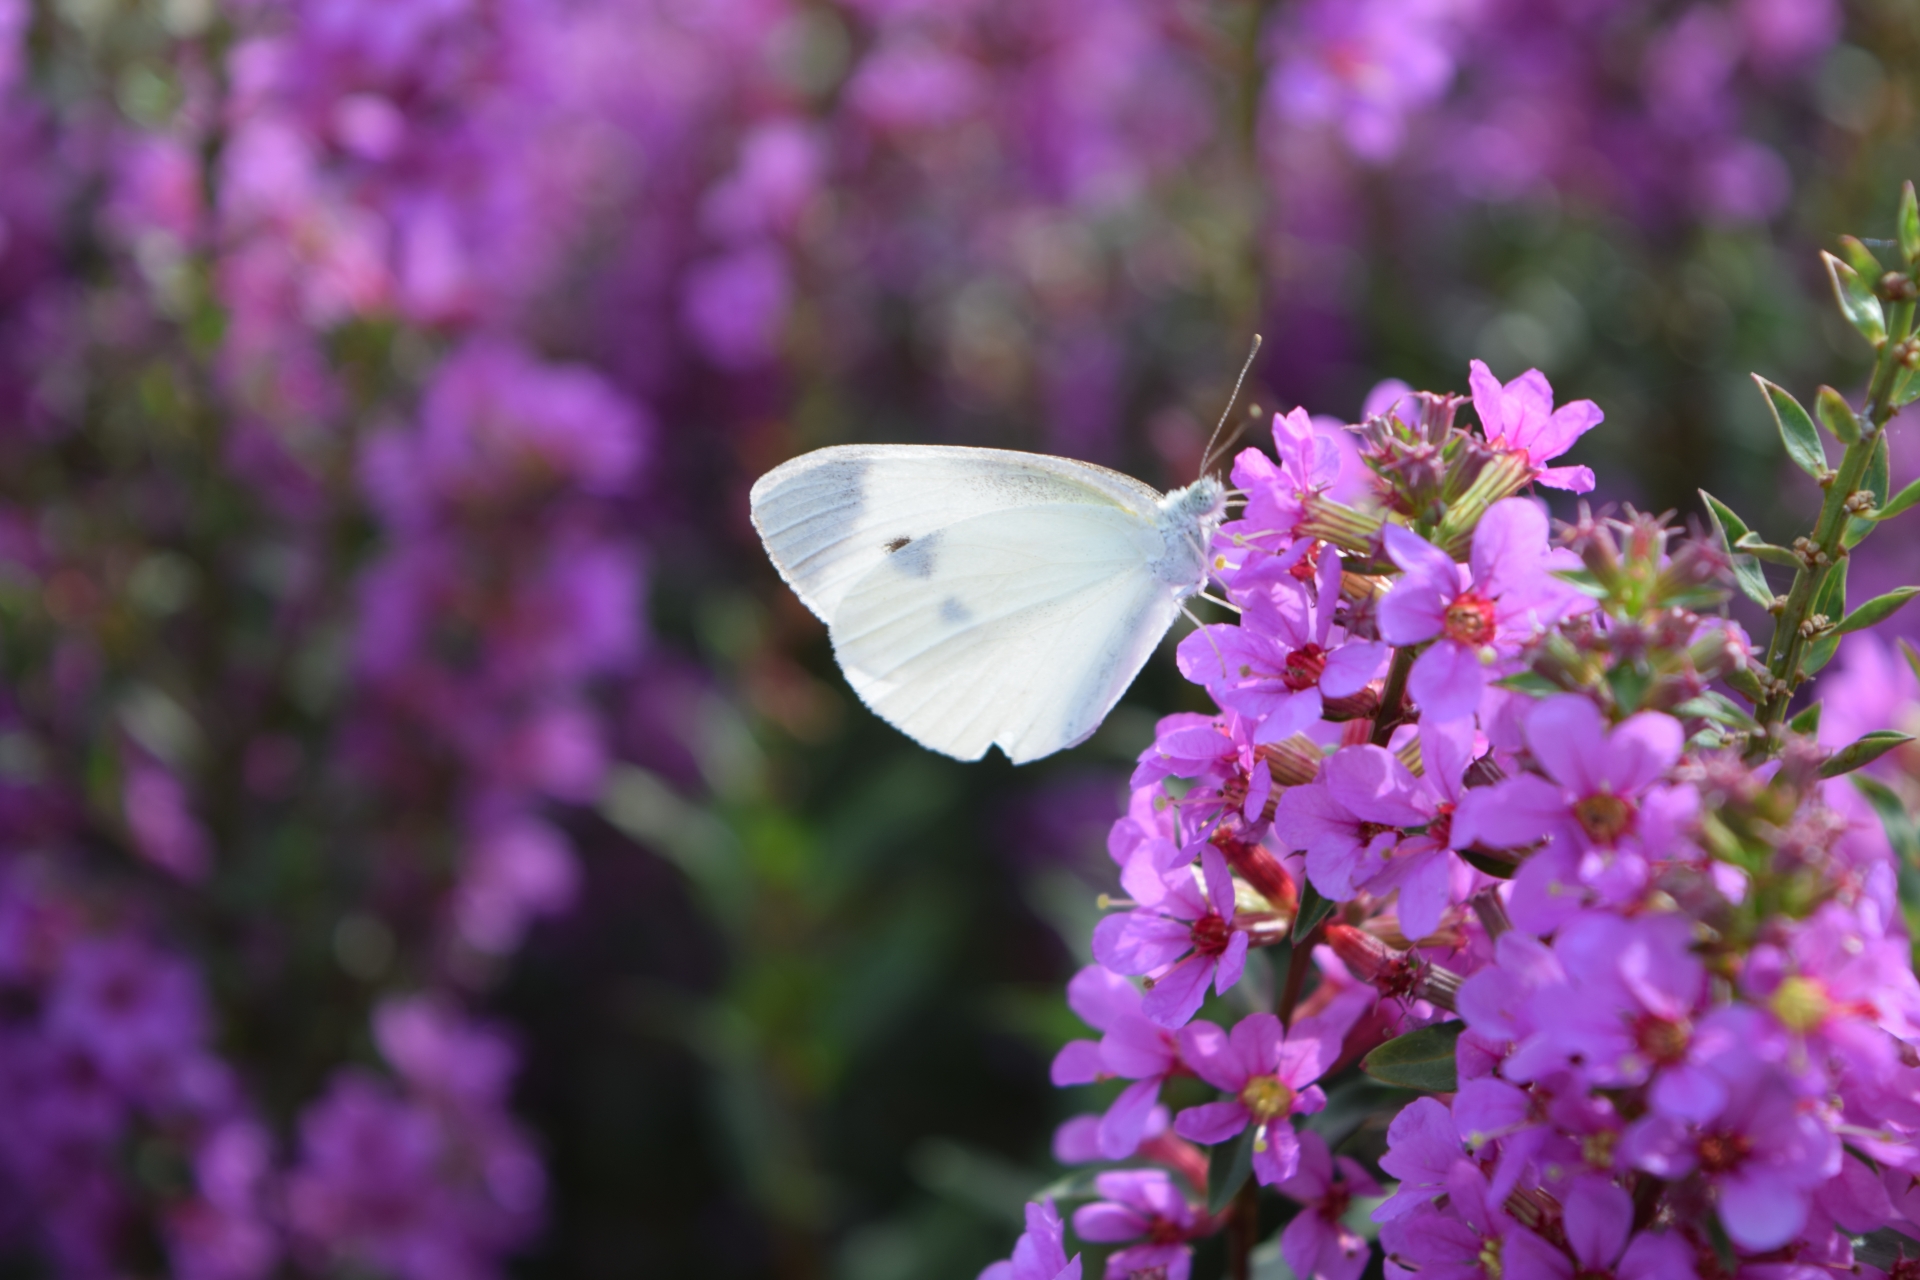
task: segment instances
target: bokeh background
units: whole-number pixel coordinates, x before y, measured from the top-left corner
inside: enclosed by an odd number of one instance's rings
[[[1036,449],[1116,465],[1163,488],[1188,481],[1253,331],[1267,336],[1249,399],[1349,419],[1378,379],[1463,391],[1470,356],[1509,378],[1531,366],[1608,414],[1570,459],[1596,467],[1602,500],[1691,513],[1702,484],[1783,541],[1817,496],[1789,478],[1749,370],[1807,394],[1822,380],[1856,392],[1865,355],[1832,312],[1816,253],[1842,231],[1888,236],[1898,182],[1920,172],[1920,5],[1887,0],[0,0],[0,1277],[967,1278],[1010,1245],[1022,1199],[1052,1179],[1051,1128],[1088,1103],[1047,1087],[1047,1058],[1075,1030],[1061,993],[1111,875],[1103,839],[1154,717],[1195,697],[1159,662],[1087,745],[1026,769],[934,758],[867,715],[834,672],[822,629],[777,582],[746,521],[751,480],[802,450],[841,441],[950,441]],[[1893,535],[1852,576],[1861,589],[1920,579],[1920,548]]]

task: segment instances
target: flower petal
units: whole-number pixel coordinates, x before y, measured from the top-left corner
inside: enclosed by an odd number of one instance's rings
[[[1408,691],[1423,713],[1442,720],[1452,720],[1474,715],[1486,684],[1486,671],[1477,650],[1453,640],[1442,639],[1419,656],[1409,674]]]
[[[1397,756],[1381,747],[1368,744],[1346,748],[1329,757],[1322,765],[1322,775],[1330,795],[1350,813],[1364,821],[1399,827],[1423,825],[1431,819],[1435,807],[1431,797]]]
[[[1232,1137],[1245,1129],[1251,1118],[1247,1108],[1238,1101],[1229,1099],[1188,1108],[1180,1112],[1174,1122],[1175,1132],[1191,1141],[1212,1145]]]
[[[1381,641],[1352,641],[1329,652],[1320,680],[1320,691],[1327,697],[1347,697],[1360,691],[1367,683],[1383,674],[1391,658],[1391,646]]]

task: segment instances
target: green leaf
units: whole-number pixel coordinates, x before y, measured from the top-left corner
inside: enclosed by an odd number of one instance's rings
[[[1708,1238],[1720,1270],[1725,1275],[1732,1276],[1741,1269],[1741,1259],[1717,1214],[1709,1213],[1704,1216],[1704,1224]]]
[[[1920,593],[1920,586],[1909,586],[1899,588],[1872,599],[1845,615],[1836,626],[1836,632],[1846,634],[1874,625],[1890,616],[1910,600]]]
[[[1753,378],[1766,398],[1787,453],[1799,467],[1817,479],[1829,469],[1813,420],[1795,398],[1783,388],[1754,373]]]
[[[1823,253],[1838,304],[1844,316],[1876,348],[1884,343],[1887,335],[1884,313],[1881,303],[1873,294],[1871,284],[1863,278],[1861,273],[1830,253]]]
[[[1808,647],[1801,665],[1803,673],[1809,677],[1821,671],[1834,657],[1842,637],[1833,632],[1827,632],[1815,639]]]
[[[1872,496],[1875,507],[1885,504],[1890,487],[1890,466],[1887,435],[1883,430],[1876,440],[1862,479],[1862,488]],[[1848,548],[1855,546],[1872,531],[1875,521],[1868,517],[1849,516],[1843,532],[1842,545]]]
[[[1209,1214],[1217,1215],[1225,1211],[1252,1174],[1251,1163],[1255,1136],[1264,1126],[1251,1124],[1238,1138],[1212,1147],[1209,1160],[1208,1189]]]
[[[1732,550],[1749,554],[1767,562],[1797,569],[1801,563],[1800,559],[1789,549],[1765,542],[1758,534],[1750,532],[1733,544]]]
[[[1822,711],[1822,702],[1816,701],[1788,720],[1788,727],[1795,732],[1804,735],[1813,735],[1817,733]]]
[[[1845,614],[1846,581],[1849,561],[1843,558],[1826,573],[1813,599],[1811,613],[1825,615],[1829,620],[1840,619]],[[1820,635],[1808,648],[1800,669],[1809,677],[1824,668],[1836,653],[1842,636],[1836,630],[1828,630]]]
[[[1456,1044],[1465,1027],[1464,1022],[1452,1021],[1421,1028],[1381,1044],[1361,1061],[1361,1069],[1370,1076],[1385,1083],[1430,1093],[1451,1092],[1457,1090]]]
[[[1858,238],[1850,235],[1843,235],[1838,238],[1842,256],[1847,264],[1863,278],[1870,281],[1878,279],[1887,269],[1869,244]]]
[[[1610,689],[1616,705],[1620,711],[1630,714],[1639,709],[1652,685],[1653,679],[1652,673],[1635,663],[1623,663],[1608,670],[1604,677]]]
[[[1711,690],[1682,702],[1671,709],[1672,714],[1684,718],[1700,718],[1746,730],[1756,730],[1760,726],[1749,714],[1723,695]]]
[[[1541,697],[1549,696],[1563,691],[1561,686],[1531,670],[1526,670],[1492,681],[1496,686]]]
[[[1293,941],[1298,945],[1335,910],[1335,903],[1323,897],[1309,880],[1305,881],[1301,895],[1291,935]]]
[[[1461,859],[1477,869],[1497,879],[1512,879],[1518,871],[1517,864],[1492,855],[1475,847],[1454,851]]]
[[[1748,598],[1765,607],[1771,607],[1774,596],[1766,581],[1763,571],[1752,557],[1732,552],[1732,542],[1752,532],[1742,519],[1727,506],[1702,488],[1700,493],[1714,527],[1730,557],[1737,585]]]
[[[1811,609],[1812,613],[1825,614],[1830,620],[1839,618],[1845,613],[1846,582],[1849,560],[1841,559],[1826,573],[1814,595]]]
[[[1920,501],[1920,479],[1916,479],[1901,490],[1882,506],[1870,514],[1875,521],[1888,519],[1903,513]]]
[[[1837,777],[1866,765],[1898,747],[1914,740],[1911,735],[1889,730],[1881,730],[1869,733],[1833,754],[1819,769],[1819,775],[1824,778]]]
[[[1741,666],[1730,671],[1723,677],[1730,686],[1747,698],[1756,707],[1766,700],[1766,695],[1754,671]]]
[[[1920,201],[1916,201],[1915,183],[1908,181],[1903,186],[1897,217],[1897,236],[1900,247],[1910,266],[1920,265]]]
[[[1816,395],[1816,412],[1820,421],[1834,437],[1844,444],[1853,444],[1862,439],[1858,417],[1843,396],[1831,386],[1821,385]]]
[[[1905,637],[1898,639],[1898,646],[1902,654],[1916,678],[1920,680],[1920,653]]]
[[[1748,535],[1752,530],[1732,509],[1705,490],[1701,488],[1698,492],[1707,506],[1716,526],[1730,543]]]

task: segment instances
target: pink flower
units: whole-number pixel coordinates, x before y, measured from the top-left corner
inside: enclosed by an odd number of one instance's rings
[[[1313,597],[1281,562],[1266,558],[1234,580],[1233,593],[1246,609],[1241,625],[1213,625],[1194,630],[1179,645],[1178,662],[1183,675],[1207,688],[1219,705],[1254,722],[1252,742],[1262,744],[1280,741],[1311,726],[1323,715],[1323,695],[1340,698],[1357,693],[1384,670],[1389,658],[1388,646],[1375,641],[1346,641],[1344,631],[1335,637],[1333,621],[1340,594],[1341,568],[1339,552],[1327,546],[1321,550]]]
[[[1381,636],[1396,647],[1434,642],[1414,663],[1407,689],[1426,714],[1445,721],[1474,714],[1487,681],[1486,669],[1503,657],[1511,657],[1530,636],[1591,605],[1590,601],[1549,574],[1557,566],[1547,547],[1547,517],[1540,505],[1526,498],[1509,498],[1491,505],[1475,530],[1470,557],[1471,583],[1463,584],[1459,568],[1450,557],[1401,525],[1388,524],[1385,530],[1386,553],[1405,572],[1378,608]]]
[[[1105,1274],[1106,1280],[1123,1280],[1156,1270],[1168,1280],[1188,1280],[1192,1254],[1185,1241],[1213,1230],[1212,1221],[1196,1213],[1166,1173],[1156,1170],[1127,1170],[1100,1174],[1094,1184],[1102,1199],[1084,1206],[1073,1215],[1074,1230],[1084,1241],[1114,1243],[1145,1238],[1145,1242],[1118,1251],[1109,1258]]]
[[[1295,1174],[1279,1183],[1278,1190],[1303,1206],[1284,1230],[1280,1245],[1282,1256],[1296,1274],[1309,1280],[1355,1280],[1365,1269],[1371,1252],[1367,1241],[1343,1223],[1353,1196],[1379,1196],[1380,1187],[1355,1160],[1345,1156],[1334,1158],[1320,1134],[1308,1130],[1299,1134],[1299,1162]]]
[[[1206,890],[1203,895],[1186,866],[1169,871],[1165,881],[1167,893],[1158,905],[1103,919],[1095,930],[1093,944],[1095,959],[1117,973],[1149,976],[1152,984],[1141,1005],[1146,1016],[1164,1027],[1182,1027],[1200,1009],[1210,979],[1218,995],[1236,985],[1244,970],[1249,942],[1247,933],[1234,927],[1235,902],[1232,876],[1220,851],[1209,844],[1203,848],[1199,859]]]
[[[1317,890],[1333,901],[1349,901],[1364,891],[1381,897],[1398,889],[1401,930],[1411,939],[1434,933],[1453,898],[1455,880],[1467,874],[1467,869],[1450,851],[1464,846],[1456,835],[1453,814],[1462,797],[1461,778],[1473,750],[1471,722],[1425,722],[1419,728],[1426,773],[1417,779],[1394,754],[1372,744],[1345,748],[1327,759],[1315,784],[1288,789],[1275,808],[1275,831],[1292,847],[1305,848],[1307,872]]]
[[[993,1263],[981,1272],[978,1280],[1081,1280],[1081,1262],[1078,1255],[1068,1261],[1064,1249],[1065,1226],[1050,1198],[1025,1205],[1027,1229],[1017,1240],[1010,1259]]]
[[[1192,1141],[1209,1145],[1223,1142],[1251,1126],[1255,1129],[1253,1166],[1260,1183],[1273,1184],[1293,1177],[1299,1168],[1300,1142],[1288,1118],[1319,1111],[1325,1106],[1325,1095],[1314,1083],[1337,1058],[1347,1030],[1371,1000],[1341,998],[1317,1015],[1300,1019],[1289,1032],[1273,1014],[1250,1014],[1227,1032],[1210,1022],[1195,1022],[1181,1032],[1182,1055],[1196,1075],[1232,1096],[1182,1111],[1175,1119],[1176,1132]]]
[[[1105,1033],[1101,1041],[1075,1040],[1065,1045],[1055,1057],[1050,1075],[1054,1084],[1062,1087],[1116,1077],[1132,1080],[1099,1119],[1095,1139],[1100,1158],[1115,1160],[1131,1156],[1145,1137],[1164,1081],[1181,1068],[1176,1035],[1144,1016],[1142,995],[1130,981],[1094,964],[1081,970],[1068,984],[1069,1006],[1089,1025]]]
[[[1527,860],[1516,880],[1513,905],[1517,924],[1544,933],[1580,906],[1583,894],[1567,892],[1566,885],[1595,884],[1610,900],[1623,901],[1638,893],[1646,878],[1646,847],[1662,850],[1675,836],[1676,819],[1692,805],[1691,791],[1656,787],[1679,758],[1685,739],[1680,722],[1659,712],[1640,712],[1609,730],[1600,709],[1581,694],[1560,694],[1542,700],[1527,716],[1524,729],[1527,746],[1549,777],[1524,774],[1466,794],[1454,819],[1458,840],[1516,849],[1550,837],[1554,844]]]
[[[1469,371],[1474,404],[1489,442],[1497,448],[1525,456],[1531,470],[1531,478],[1542,485],[1579,493],[1590,492],[1594,486],[1594,473],[1586,466],[1546,467],[1546,463],[1566,452],[1579,438],[1603,420],[1604,413],[1590,400],[1573,401],[1554,410],[1551,386],[1538,370],[1530,370],[1503,386],[1482,361],[1472,360]]]

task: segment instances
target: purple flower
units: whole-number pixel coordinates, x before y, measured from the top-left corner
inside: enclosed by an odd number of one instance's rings
[[[1734,1242],[1755,1252],[1777,1248],[1794,1238],[1805,1224],[1814,1190],[1840,1172],[1841,1144],[1815,1111],[1784,1079],[1758,1060],[1737,1050],[1721,1056],[1716,1063],[1729,1071],[1727,1104],[1714,1120],[1698,1127],[1662,1114],[1651,1114],[1630,1125],[1623,1140],[1624,1155],[1633,1166],[1670,1181],[1697,1173],[1714,1194],[1717,1216]]]
[[[182,1077],[199,1063],[208,1031],[208,1014],[197,974],[185,962],[161,954],[134,939],[125,936],[82,940],[67,950],[49,999],[45,1025],[54,1038],[81,1049],[95,1061],[104,1076],[132,1096],[161,1101],[173,1098],[188,1081]]]
[[[1129,1280],[1132,1276],[1159,1268],[1166,1280],[1188,1280],[1192,1252],[1184,1242],[1211,1229],[1211,1223],[1195,1211],[1166,1173],[1156,1170],[1133,1170],[1102,1173],[1094,1181],[1101,1199],[1079,1208],[1073,1216],[1074,1231],[1087,1242],[1115,1243],[1146,1238],[1145,1242],[1115,1252],[1108,1261],[1104,1280]]]
[[[1343,1223],[1353,1196],[1379,1196],[1380,1186],[1350,1157],[1332,1157],[1323,1137],[1309,1130],[1299,1135],[1299,1162],[1295,1174],[1279,1183],[1277,1189],[1303,1206],[1282,1233],[1280,1245],[1283,1258],[1302,1280],[1355,1280],[1364,1270],[1371,1254],[1367,1241]]]
[[[1181,1054],[1194,1074],[1232,1096],[1227,1099],[1186,1109],[1175,1118],[1176,1133],[1206,1146],[1223,1142],[1250,1127],[1255,1128],[1253,1168],[1263,1185],[1290,1179],[1299,1167],[1299,1143],[1289,1117],[1319,1111],[1325,1104],[1324,1094],[1314,1083],[1339,1055],[1340,1045],[1359,1008],[1345,1004],[1298,1022],[1289,1032],[1273,1014],[1250,1014],[1226,1033],[1210,1022],[1192,1023],[1181,1032]]]
[[[1117,1077],[1132,1080],[1099,1119],[1096,1141],[1100,1157],[1116,1161],[1132,1155],[1145,1135],[1164,1081],[1181,1066],[1176,1035],[1145,1017],[1142,996],[1132,983],[1097,964],[1082,969],[1068,984],[1069,1006],[1089,1025],[1105,1033],[1099,1042],[1077,1040],[1065,1044],[1052,1062],[1051,1079],[1059,1087]]]
[[[1065,1226],[1050,1198],[1025,1205],[1027,1229],[1017,1240],[1010,1259],[992,1263],[980,1273],[979,1280],[1080,1280],[1081,1262],[1078,1255],[1068,1261],[1064,1249]]]
[[[534,917],[556,913],[571,905],[577,891],[580,870],[571,847],[558,830],[538,818],[517,814],[491,825],[473,841],[452,903],[454,918],[464,940],[481,951],[502,955],[516,948]]]
[[[779,248],[768,244],[747,247],[691,269],[685,284],[683,320],[709,360],[725,370],[746,371],[771,361],[777,355],[781,332],[792,300],[793,286],[785,259]]]
[[[1464,1152],[1452,1117],[1444,1104],[1432,1098],[1419,1098],[1405,1106],[1388,1125],[1387,1150],[1379,1160],[1382,1171],[1399,1180],[1395,1193],[1374,1210],[1373,1217],[1376,1222],[1390,1222],[1407,1215],[1446,1193],[1449,1174]]]
[[[1743,993],[1765,1008],[1788,1035],[1817,1044],[1816,1058],[1845,1064],[1866,1079],[1885,1075],[1899,1047],[1893,1037],[1912,1045],[1920,1036],[1920,980],[1916,980],[1907,942],[1872,923],[1873,913],[1830,901],[1790,933],[1784,944],[1766,941],[1753,947],[1739,978]]]
[[[1316,595],[1310,597],[1291,571],[1276,560],[1266,558],[1233,579],[1231,590],[1246,609],[1240,625],[1214,625],[1196,629],[1178,647],[1178,662],[1183,675],[1206,688],[1221,706],[1254,722],[1253,743],[1275,743],[1307,728],[1322,718],[1323,698],[1352,696],[1383,671],[1390,657],[1386,644],[1333,637],[1333,620],[1340,593],[1341,563],[1337,550],[1327,546],[1320,551]]]
[[[1406,1215],[1389,1219],[1382,1228],[1382,1242],[1392,1260],[1403,1268],[1410,1262],[1419,1275],[1438,1280],[1503,1280],[1507,1277],[1571,1278],[1572,1269],[1565,1258],[1538,1236],[1520,1225],[1491,1197],[1484,1174],[1470,1162],[1460,1158],[1450,1165],[1441,1186],[1449,1200],[1444,1211],[1428,1200]]]
[[[1269,84],[1267,108],[1284,121],[1335,124],[1352,154],[1370,162],[1384,162],[1400,150],[1411,116],[1440,97],[1454,77],[1455,63],[1450,47],[1466,10],[1442,0],[1408,3],[1404,0],[1317,0],[1301,7],[1296,18],[1273,31],[1268,47],[1279,56]]]
[[[1285,415],[1275,414],[1272,427],[1278,462],[1252,447],[1237,455],[1231,475],[1234,486],[1246,492],[1246,504],[1238,519],[1224,523],[1217,533],[1215,547],[1237,565],[1248,546],[1280,555],[1282,566],[1289,566],[1306,553],[1308,543],[1296,540],[1294,531],[1307,514],[1312,500],[1338,482],[1343,454],[1335,440],[1317,426],[1302,406]]]
[[[1220,995],[1238,982],[1244,969],[1249,942],[1247,933],[1233,926],[1235,907],[1233,881],[1223,855],[1210,844],[1201,850],[1200,865],[1205,886],[1204,895],[1187,866],[1169,872],[1164,882],[1167,892],[1158,905],[1104,918],[1095,929],[1093,944],[1095,959],[1118,974],[1148,975],[1151,985],[1141,1005],[1146,1016],[1164,1027],[1181,1027],[1198,1012],[1210,980]]]
[[[1511,656],[1527,638],[1592,603],[1550,576],[1547,517],[1539,505],[1527,498],[1509,498],[1491,505],[1475,530],[1470,557],[1471,584],[1463,584],[1460,569],[1447,555],[1401,525],[1389,524],[1384,531],[1386,552],[1404,572],[1379,607],[1381,636],[1396,647],[1435,641],[1416,661],[1409,677],[1409,691],[1426,714],[1445,721],[1474,714],[1486,683],[1486,668],[1503,656]]]
[[[1544,464],[1566,452],[1580,437],[1604,420],[1603,412],[1590,400],[1574,401],[1555,409],[1550,385],[1538,370],[1530,370],[1503,386],[1483,362],[1476,359],[1470,364],[1470,383],[1474,404],[1489,442],[1501,450],[1523,456],[1529,465],[1531,478],[1542,485],[1587,494],[1594,488],[1594,473],[1586,466],[1548,467]]]
[[[182,880],[196,882],[204,879],[211,868],[212,850],[207,835],[191,811],[185,789],[172,774],[151,761],[130,760],[123,791],[123,810],[137,851],[149,861]]]
[[[1650,1103],[1665,1114],[1698,1121],[1713,1117],[1727,1096],[1719,1076],[1704,1063],[1738,1037],[1737,1022],[1711,1018],[1701,1025],[1707,993],[1706,970],[1693,952],[1690,922],[1676,914],[1643,916],[1633,921],[1591,911],[1564,923],[1556,934],[1550,959],[1520,935],[1501,939],[1497,964],[1470,976],[1461,988],[1460,1009],[1478,1031],[1518,1042],[1500,1071],[1509,1079],[1527,1083],[1576,1064],[1582,1079],[1602,1088],[1634,1087],[1652,1081]],[[1503,1016],[1493,1011],[1504,1006],[1525,1012]]]
[[[1306,869],[1316,888],[1333,901],[1349,901],[1363,891],[1379,896],[1398,890],[1398,913],[1404,934],[1416,939],[1433,934],[1454,897],[1455,881],[1468,870],[1450,851],[1464,846],[1455,836],[1454,811],[1461,798],[1461,778],[1472,752],[1473,733],[1470,721],[1442,722],[1427,720],[1418,729],[1426,773],[1417,779],[1394,754],[1372,744],[1346,748],[1326,759],[1314,784],[1288,789],[1275,808],[1275,831],[1290,845],[1306,849]]]
[[[1460,840],[1516,849],[1550,837],[1554,843],[1523,866],[1515,886],[1516,923],[1543,933],[1580,906],[1580,897],[1564,888],[1567,883],[1598,885],[1610,901],[1626,901],[1638,894],[1646,879],[1646,850],[1668,853],[1678,820],[1692,808],[1692,792],[1655,786],[1680,757],[1685,734],[1678,720],[1658,712],[1639,712],[1609,730],[1601,711],[1583,694],[1558,694],[1538,702],[1524,721],[1526,745],[1550,778],[1523,774],[1465,794],[1454,820]]]

